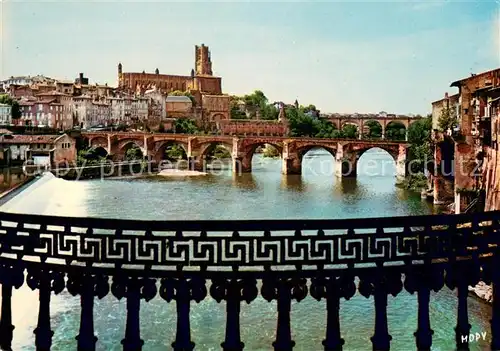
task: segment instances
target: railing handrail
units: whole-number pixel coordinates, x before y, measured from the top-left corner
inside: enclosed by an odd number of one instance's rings
[[[491,325],[491,350],[500,349],[500,283],[500,245],[500,210],[491,212],[450,215],[321,220],[173,221],[138,221],[122,219],[79,218],[0,212],[0,278],[2,297],[0,328],[0,349],[12,350],[13,333],[11,296],[14,289],[26,284],[33,290],[39,290],[39,313],[34,339],[37,350],[51,350],[52,340],[50,308],[51,293],[58,294],[66,288],[70,294],[81,296],[81,318],[77,349],[95,351],[97,339],[94,332],[93,317],[94,300],[112,294],[119,299],[125,297],[127,301],[125,337],[122,341],[124,351],[141,351],[143,342],[140,337],[140,317],[141,299],[148,301],[158,295],[167,302],[175,300],[177,311],[177,329],[173,349],[177,351],[193,350],[194,346],[190,333],[190,308],[192,301],[200,302],[209,295],[217,301],[226,300],[226,334],[222,347],[224,351],[243,351],[239,322],[241,301],[249,303],[260,295],[267,301],[277,300],[277,327],[274,349],[291,351],[295,344],[291,335],[290,316],[292,300],[300,301],[309,295],[318,300],[327,299],[327,322],[325,328],[324,350],[342,350],[339,307],[341,298],[348,300],[357,292],[368,298],[372,295],[375,306],[375,331],[371,340],[374,350],[389,350],[391,338],[387,321],[387,294],[395,296],[404,289],[418,295],[418,321],[415,335],[417,350],[431,350],[432,340],[429,315],[430,290],[439,291],[445,284],[451,289],[457,289],[458,303],[455,333],[457,349],[466,349],[470,326],[467,313],[468,286],[480,281],[493,282],[493,315]],[[316,235],[303,235],[302,230],[317,230]],[[375,232],[363,233],[356,230],[375,227]],[[340,234],[324,233],[332,229],[344,229]],[[240,235],[240,231],[261,231],[258,235],[251,233]],[[271,231],[292,231],[285,235],[277,235]],[[404,228],[394,232],[385,232],[386,228]],[[174,232],[156,235],[155,230]],[[224,236],[210,231],[231,233]],[[113,229],[103,233],[98,229]],[[184,232],[199,232],[194,235]]]
[[[177,230],[190,231],[246,231],[267,230],[271,231],[300,230],[307,230],[362,229],[383,227],[388,228],[399,228],[424,227],[442,225],[450,225],[469,222],[474,219],[478,221],[500,220],[500,210],[477,213],[403,216],[385,217],[337,219],[288,219],[284,220],[276,219],[220,220],[142,220],[107,218],[89,217],[84,218],[76,217],[67,217],[51,215],[27,214],[8,212],[0,212],[0,221],[21,221],[25,223],[65,226],[99,227],[103,229],[154,230],[168,230],[173,231]]]

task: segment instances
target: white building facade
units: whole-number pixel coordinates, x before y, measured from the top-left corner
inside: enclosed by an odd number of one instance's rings
[[[12,108],[10,105],[6,104],[0,104],[0,125],[11,125],[12,123],[12,115],[11,110],[12,112]]]

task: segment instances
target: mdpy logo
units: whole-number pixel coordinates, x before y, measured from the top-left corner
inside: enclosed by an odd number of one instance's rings
[[[467,342],[471,343],[473,342],[477,342],[480,340],[485,340],[486,338],[487,332],[484,332],[478,333],[477,332],[472,334],[466,335],[462,335],[461,337],[461,341],[462,343]]]

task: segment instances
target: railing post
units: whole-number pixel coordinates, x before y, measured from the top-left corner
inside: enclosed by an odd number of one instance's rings
[[[194,349],[195,343],[191,341],[190,326],[190,301],[191,299],[188,281],[184,279],[180,279],[176,281],[177,283],[175,289],[175,295],[177,314],[177,323],[176,338],[172,345],[174,351],[190,351]]]
[[[458,302],[457,319],[457,324],[455,329],[456,337],[456,343],[457,351],[469,351],[469,344],[468,339],[470,332],[471,326],[468,321],[468,309],[467,300],[469,292],[468,289],[468,284],[465,282],[460,282],[457,287]]]
[[[341,295],[348,300],[353,296],[356,290],[352,277],[348,277],[348,279],[342,280],[338,279],[334,276],[327,278],[314,278],[311,283],[311,296],[319,301],[324,297],[326,300],[327,314],[326,337],[322,342],[325,351],[342,351],[344,343],[344,339],[341,338],[340,325],[340,301]],[[346,284],[346,286],[342,286],[342,284]]]
[[[226,312],[227,316],[225,340],[221,345],[224,351],[240,351],[244,349],[244,344],[241,340],[240,329],[240,315],[241,303],[240,282],[236,280],[231,280],[228,284],[225,296],[226,300]]]
[[[41,272],[39,279],[39,310],[37,326],[33,333],[36,335],[35,339],[36,351],[46,351],[50,350],[52,342],[52,338],[54,333],[51,329],[50,320],[50,297],[51,293],[50,286],[50,279],[47,275],[48,272]]]
[[[86,274],[81,280],[82,284],[80,293],[81,305],[81,313],[79,334],[76,338],[77,342],[77,351],[95,351],[98,338],[94,334],[93,308],[94,302],[94,279],[90,274]]]
[[[144,342],[140,337],[140,286],[137,278],[129,278],[126,284],[126,293],[127,315],[125,337],[122,341],[123,351],[141,351]]]
[[[429,308],[430,294],[430,289],[425,283],[419,287],[417,294],[418,302],[418,326],[417,331],[413,334],[416,338],[416,344],[419,351],[431,351],[432,339],[433,331],[430,326]]]
[[[60,293],[64,288],[64,275],[41,268],[40,270],[28,271],[28,276],[27,283],[32,290],[39,289],[39,310],[37,326],[34,331],[35,337],[35,345],[37,351],[50,351],[52,343],[52,338],[54,333],[51,329],[50,320],[50,300],[52,290],[56,294]]]
[[[331,277],[328,281],[326,288],[327,321],[326,336],[322,343],[325,351],[341,351],[345,340],[341,338],[340,327],[340,298],[339,289],[335,277]]]
[[[248,304],[257,297],[258,293],[256,285],[257,283],[255,279],[242,279],[244,280],[233,279],[229,280],[225,279],[214,280],[210,288],[210,294],[217,302],[221,302],[224,298],[226,301],[226,311],[227,315],[225,340],[221,345],[224,351],[240,351],[244,349],[244,344],[241,340],[240,329],[240,315],[241,301],[247,301]]]
[[[390,351],[390,342],[392,338],[388,331],[387,311],[388,289],[388,284],[384,275],[383,266],[377,267],[372,287],[375,307],[375,327],[374,334],[371,338],[374,351]]]
[[[13,332],[15,328],[12,322],[12,304],[11,300],[13,287],[17,288],[21,287],[24,282],[24,269],[5,264],[0,266],[0,282],[2,285],[2,300],[0,326],[0,349],[4,351],[12,351]]]
[[[275,299],[277,300],[277,306],[278,314],[276,339],[272,344],[275,351],[292,351],[295,344],[291,337],[290,316],[292,298],[294,298],[298,301],[302,300],[307,294],[307,288],[305,279],[286,278],[274,279],[271,278],[263,280],[263,283],[261,293],[264,299],[270,302]]]
[[[0,332],[0,349],[4,351],[12,351],[13,330],[16,328],[12,324],[12,313],[11,304],[12,288],[12,284],[7,281],[6,277],[0,277],[2,280],[2,304],[1,309]]]
[[[492,261],[492,265],[491,272],[492,276],[493,294],[492,310],[491,329],[492,340],[491,341],[491,347],[492,351],[500,350],[500,270],[496,267],[500,267],[500,250],[497,246]]]
[[[277,288],[277,303],[278,315],[276,339],[272,344],[275,351],[288,351],[292,350],[295,345],[295,343],[291,338],[290,313],[291,309],[291,293],[289,283],[287,280],[279,280]]]

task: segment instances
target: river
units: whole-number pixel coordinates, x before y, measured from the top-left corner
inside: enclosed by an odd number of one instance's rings
[[[374,149],[367,152],[359,159],[358,178],[341,180],[334,177],[332,155],[312,150],[304,158],[302,176],[284,176],[280,174],[281,161],[277,159],[265,159],[258,155],[253,158],[253,173],[234,177],[229,169],[208,176],[177,179],[155,177],[76,181],[67,181],[48,175],[39,180],[2,206],[3,211],[90,217],[105,217],[139,219],[251,219],[346,218],[407,215],[432,213],[432,208],[417,195],[395,187],[395,165],[389,155],[381,150]],[[344,350],[371,350],[370,338],[373,334],[374,320],[373,298],[366,299],[358,293],[350,300],[341,302],[341,330],[345,343]],[[144,351],[170,349],[175,336],[176,318],[175,303],[168,303],[157,297],[150,302],[141,304],[141,337],[145,340]],[[260,297],[249,305],[242,304],[241,319],[242,338],[246,350],[271,350],[276,328],[276,302],[269,303]],[[318,302],[309,296],[299,303],[293,303],[291,317],[293,338],[296,342],[295,350],[319,350],[325,333],[325,301]],[[208,297],[199,304],[193,303],[191,316],[192,338],[198,350],[219,350],[225,332],[225,306]],[[393,337],[391,345],[393,350],[410,350],[416,348],[413,334],[417,325],[417,307],[416,296],[403,291],[396,297],[389,296],[388,309],[389,332]],[[120,350],[125,328],[125,300],[118,301],[111,294],[95,303],[95,328],[98,339],[97,350]],[[80,300],[66,292],[52,298],[51,308],[54,350],[75,350],[79,324]],[[430,314],[433,331],[433,350],[446,351],[454,350],[457,300],[455,293],[446,288],[437,293],[431,293]],[[14,337],[14,350],[33,350],[34,337],[32,332],[36,325],[38,302],[37,293],[24,286],[13,295]],[[471,344],[471,350],[487,349],[490,341],[490,329],[491,307],[473,298],[469,298],[469,320],[473,332],[487,332],[486,339]]]

